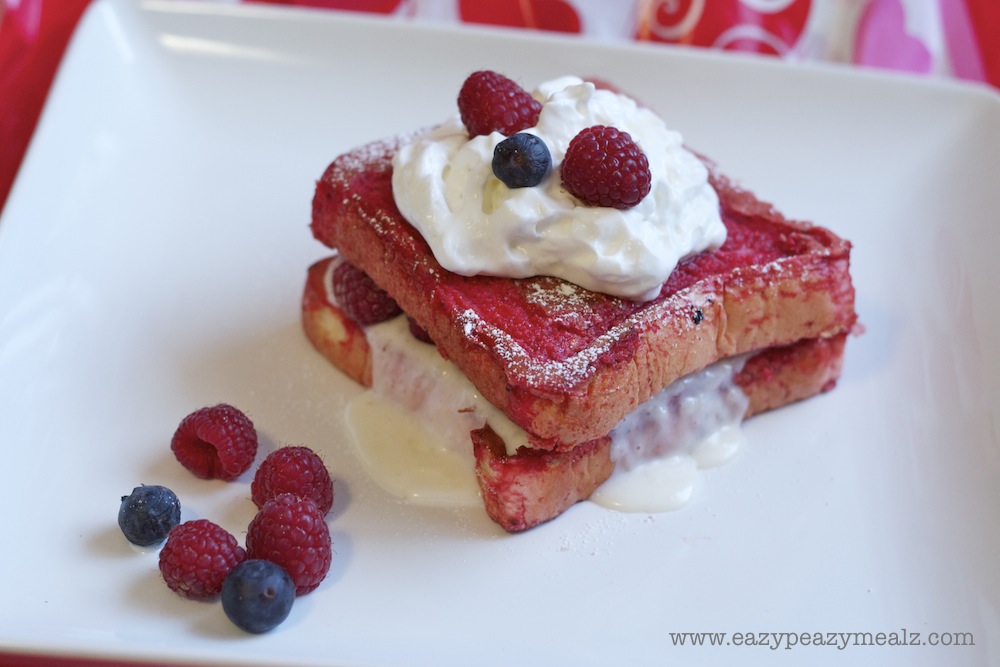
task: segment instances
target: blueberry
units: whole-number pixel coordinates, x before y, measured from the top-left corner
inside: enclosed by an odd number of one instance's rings
[[[180,522],[181,510],[177,496],[169,488],[153,485],[143,485],[135,488],[129,496],[123,496],[118,515],[118,523],[126,538],[134,544],[145,547],[154,545],[164,540],[172,528]]]
[[[257,634],[269,631],[285,620],[289,614],[295,598],[295,586],[289,574],[280,566],[272,562],[258,559],[251,559],[238,564],[227,576],[222,586],[221,600],[223,608],[228,618],[238,627],[247,632]]]
[[[542,181],[551,167],[551,157],[548,149],[543,140],[534,135],[526,133],[517,133],[502,141],[495,147],[492,168],[497,178],[511,188],[534,187]]]

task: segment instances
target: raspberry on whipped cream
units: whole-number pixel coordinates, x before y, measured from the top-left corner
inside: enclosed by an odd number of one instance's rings
[[[686,257],[720,247],[726,237],[717,195],[709,183],[707,169],[696,156],[684,148],[681,135],[667,128],[662,119],[630,98],[574,77],[564,77],[541,84],[532,94],[543,105],[536,125],[522,131],[542,138],[551,153],[552,169],[537,187],[509,188],[493,175],[492,162],[495,146],[507,137],[497,132],[471,138],[458,114],[431,130],[422,134],[399,150],[393,162],[393,193],[400,212],[426,239],[440,265],[459,275],[486,275],[520,278],[542,275],[556,276],[591,290],[639,301],[654,299],[677,264]],[[571,140],[583,129],[596,125],[609,125],[630,134],[648,158],[652,184],[649,194],[628,210],[585,205],[563,188],[558,171]]]

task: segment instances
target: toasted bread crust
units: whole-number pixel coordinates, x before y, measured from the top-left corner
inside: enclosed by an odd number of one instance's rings
[[[334,258],[330,257],[314,263],[308,270],[301,305],[301,318],[304,332],[309,340],[318,351],[339,369],[360,385],[370,387],[372,383],[372,366],[370,348],[364,329],[331,302],[326,284]]]
[[[765,349],[749,357],[734,379],[735,384],[740,387],[750,400],[744,419],[771,410],[832,390],[836,385],[842,372],[843,358],[848,333],[842,333],[828,338],[806,339],[789,345]]]
[[[312,233],[372,277],[434,339],[443,355],[451,359],[487,398],[530,434],[538,448],[566,449],[604,435],[631,410],[675,380],[724,357],[807,338],[832,337],[850,329],[855,321],[853,288],[849,274],[850,244],[826,229],[787,219],[711,169],[730,237],[723,249],[687,260],[676,269],[657,299],[641,304],[591,292],[550,277],[515,280],[479,276],[466,278],[443,270],[419,233],[400,216],[391,192],[392,157],[400,140],[373,143],[336,158],[318,182],[313,203]]]
[[[611,438],[607,436],[586,442],[571,450],[562,452],[534,450],[524,450],[513,456],[508,455],[504,441],[487,426],[471,433],[476,462],[476,473],[487,515],[508,532],[520,532],[555,518],[576,503],[589,497],[599,485],[609,478],[615,467],[610,455]]]

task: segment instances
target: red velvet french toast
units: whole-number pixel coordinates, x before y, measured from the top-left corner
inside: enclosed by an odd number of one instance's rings
[[[507,530],[524,530],[554,517],[593,492],[614,469],[608,434],[631,412],[672,384],[724,358],[747,357],[734,380],[749,400],[744,417],[831,389],[839,375],[845,337],[855,324],[854,290],[849,273],[850,243],[821,227],[784,218],[776,209],[730,181],[709,161],[693,157],[711,190],[725,242],[682,256],[650,298],[627,298],[546,274],[523,277],[460,273],[445,268],[426,237],[401,211],[394,182],[394,160],[413,138],[398,138],[364,145],[335,159],[317,182],[310,225],[314,236],[374,282],[488,400],[527,434],[527,445],[515,451],[487,426],[471,433],[483,501],[491,517]],[[328,359],[361,384],[371,385],[371,353],[364,327],[353,320],[330,293],[328,259],[309,269],[303,303],[303,325],[310,340]],[[556,196],[584,199],[583,206],[631,207],[634,203],[587,201],[570,170],[572,145],[558,152],[564,185]],[[596,125],[602,145],[621,145],[615,133]],[[493,163],[494,174],[510,189],[523,186],[510,184]],[[496,139],[524,132],[504,127]],[[462,109],[469,137],[477,135]],[[544,124],[536,109],[532,122]]]

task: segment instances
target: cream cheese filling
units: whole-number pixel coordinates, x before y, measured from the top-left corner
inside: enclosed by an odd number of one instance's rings
[[[365,329],[372,352],[373,387],[352,401],[347,408],[347,421],[358,455],[372,478],[389,494],[418,504],[474,506],[480,504],[470,432],[487,424],[504,439],[510,453],[528,442],[527,434],[481,396],[469,380],[450,362],[443,359],[434,346],[417,341],[410,333],[405,315]],[[662,512],[681,508],[693,497],[702,470],[726,463],[738,452],[743,439],[740,424],[749,400],[733,381],[744,359],[727,359],[675,382],[631,413],[611,433],[615,473],[590,497],[593,502],[615,510],[631,512]]]

